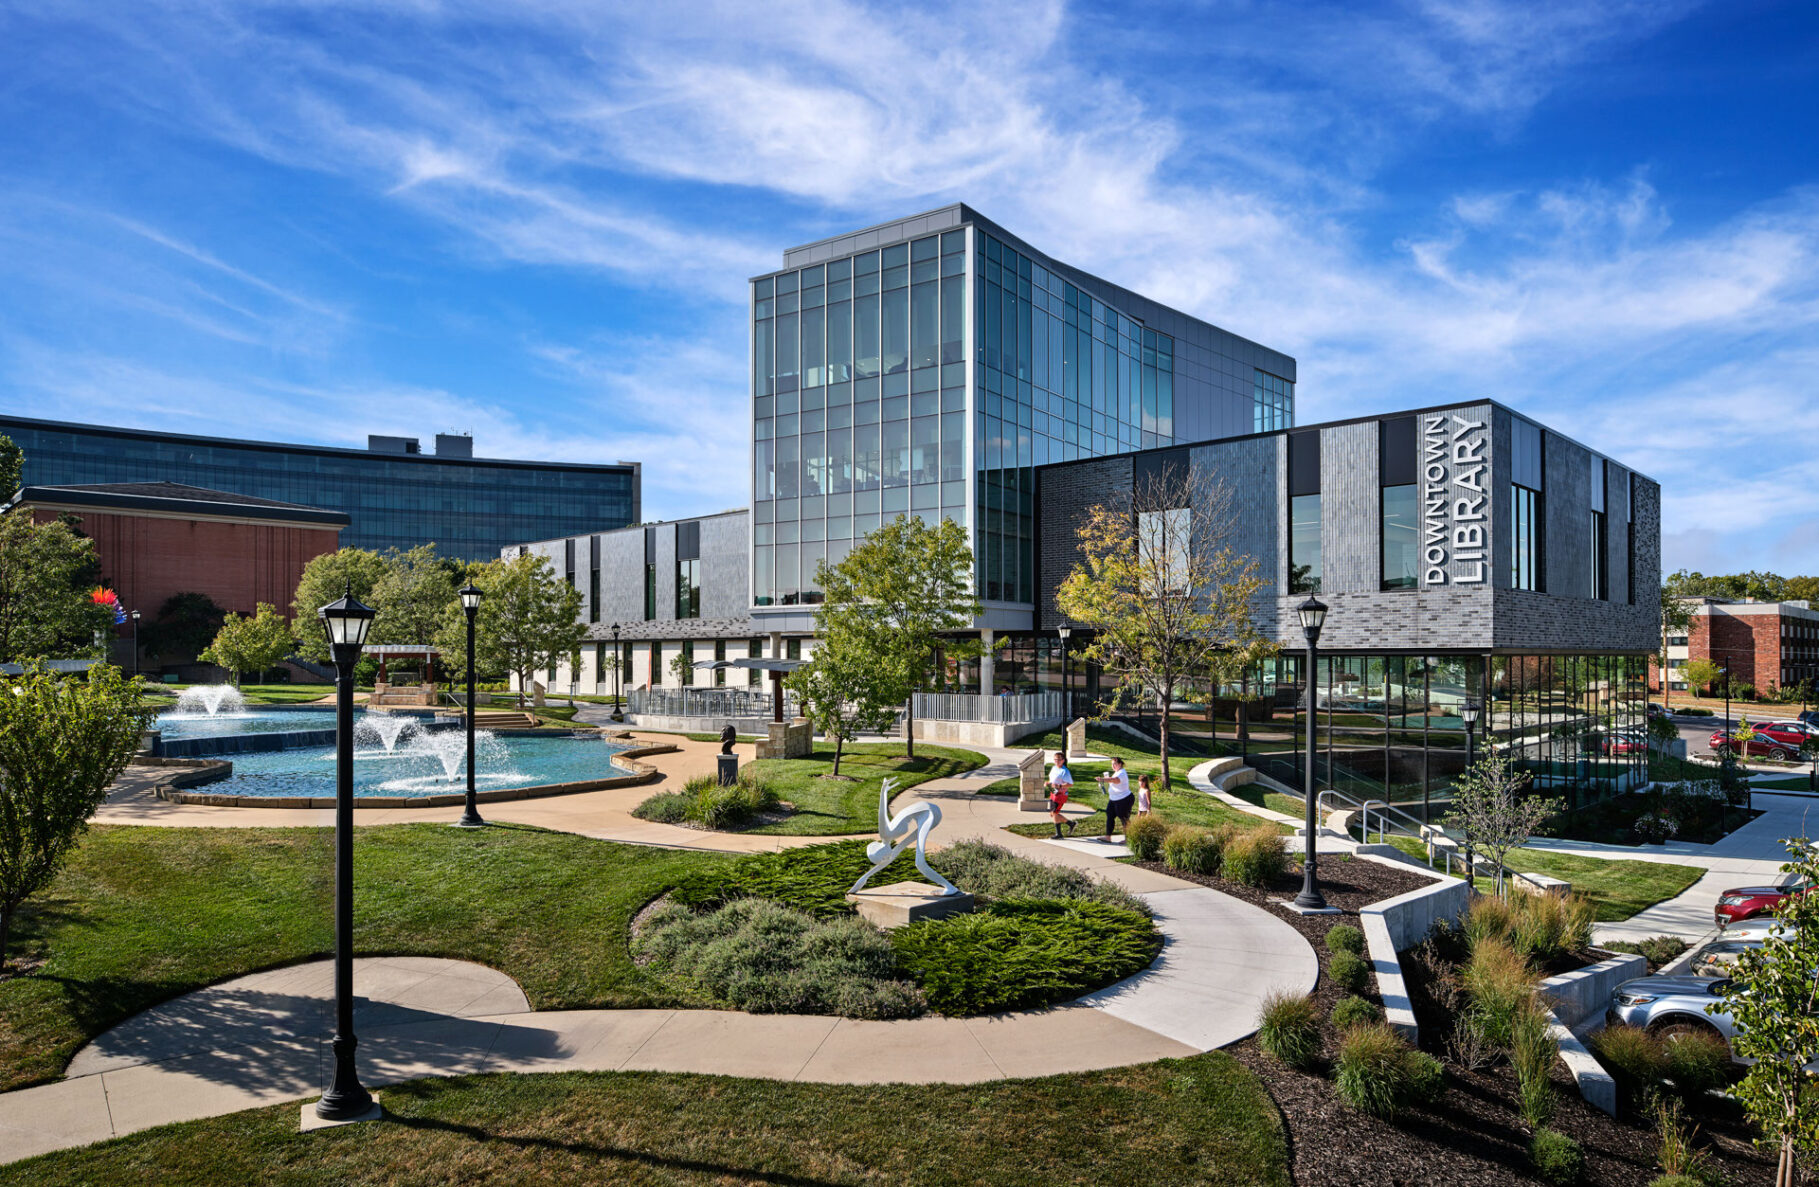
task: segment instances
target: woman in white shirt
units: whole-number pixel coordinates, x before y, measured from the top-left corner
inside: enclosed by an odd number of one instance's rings
[[[1062,836],[1061,829],[1065,819],[1061,810],[1068,801],[1074,779],[1066,764],[1065,754],[1057,751],[1047,777],[1048,797],[1051,819],[1055,827],[1055,838],[1059,840]],[[1066,820],[1071,834],[1074,822]]]

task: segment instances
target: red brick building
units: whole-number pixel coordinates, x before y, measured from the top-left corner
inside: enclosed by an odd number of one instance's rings
[[[1681,671],[1687,661],[1706,659],[1729,671],[1733,685],[1752,684],[1760,694],[1775,688],[1793,687],[1805,680],[1819,687],[1819,613],[1804,602],[1732,602],[1708,598],[1693,606],[1686,635],[1666,638],[1668,670],[1665,677],[1669,688],[1677,690],[1687,687]],[[1662,689],[1662,675],[1651,662],[1651,689]]]
[[[121,607],[151,620],[171,595],[191,592],[206,595],[225,610],[250,615],[259,603],[270,603],[288,616],[292,597],[307,562],[339,547],[339,534],[351,521],[344,513],[166,482],[23,487],[1,511],[23,511],[43,523],[64,514],[80,518],[80,530],[95,542],[105,579],[119,596]]]

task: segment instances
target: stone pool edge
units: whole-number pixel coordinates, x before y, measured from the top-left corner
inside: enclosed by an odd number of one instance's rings
[[[183,790],[231,777],[233,764],[219,759],[166,760],[153,765],[172,766],[181,763],[186,769],[153,787],[152,794],[159,800],[179,804],[226,807],[335,808],[335,797],[263,796],[224,795]],[[637,761],[643,757],[680,752],[680,746],[665,743],[634,748],[614,754],[613,760],[633,769],[631,774],[591,780],[477,792],[477,802],[505,802],[635,786],[654,781],[661,774],[654,765]],[[355,796],[354,808],[438,808],[465,804],[465,792],[424,796]]]

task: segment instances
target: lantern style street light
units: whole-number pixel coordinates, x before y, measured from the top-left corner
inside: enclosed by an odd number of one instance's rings
[[[624,721],[622,696],[624,656],[620,646],[621,625],[616,622],[611,627],[614,651],[614,666],[615,680],[614,703],[612,719],[617,722]]]
[[[1306,765],[1304,784],[1305,838],[1303,887],[1294,901],[1294,906],[1305,911],[1324,911],[1329,909],[1317,886],[1316,861],[1316,801],[1315,782],[1317,695],[1316,661],[1318,640],[1329,608],[1311,595],[1296,609],[1307,640],[1306,655],[1307,716]]]
[[[1475,761],[1474,735],[1475,727],[1481,712],[1480,703],[1474,699],[1467,699],[1460,713],[1466,729],[1466,767],[1469,772]],[[1469,825],[1465,828],[1465,860],[1468,885],[1474,884],[1475,859]]]
[[[466,791],[464,812],[456,825],[468,828],[483,827],[486,823],[477,811],[476,779],[475,670],[476,622],[477,612],[484,597],[484,591],[470,582],[457,592],[466,622]]]
[[[353,701],[355,669],[377,611],[352,597],[350,582],[343,597],[319,609],[336,671],[335,953],[334,959],[336,1027],[332,1042],[335,1064],[331,1085],[314,1107],[318,1118],[339,1122],[361,1117],[376,1107],[372,1097],[359,1082],[354,1058],[357,1045],[353,1025],[352,955],[353,941],[352,865],[353,817]]]
[[[1072,695],[1069,664],[1069,641],[1072,631],[1071,623],[1064,619],[1056,630],[1061,643],[1063,656],[1063,685],[1064,701],[1063,722],[1065,738],[1065,728],[1071,716],[1071,705]]]

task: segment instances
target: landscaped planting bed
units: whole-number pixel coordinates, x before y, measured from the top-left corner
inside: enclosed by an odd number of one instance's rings
[[[1129,977],[1152,963],[1162,941],[1140,899],[1078,871],[1029,861],[980,842],[964,842],[930,856],[932,866],[981,902],[976,912],[916,923],[884,934],[859,921],[844,895],[870,865],[863,842],[842,842],[757,855],[690,876],[637,919],[632,951],[650,968],[724,1004],[755,1012],[827,1013],[860,1018],[911,1017],[930,1009],[954,1017],[1054,1004]],[[907,853],[871,880],[873,885],[922,880]]]

